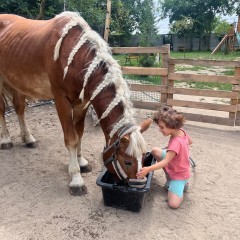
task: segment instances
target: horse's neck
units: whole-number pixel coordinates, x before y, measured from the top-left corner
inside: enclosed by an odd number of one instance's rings
[[[107,114],[106,113],[106,106],[111,104],[111,102],[107,103],[106,103],[102,101],[98,101],[98,99],[97,98],[94,105],[94,109],[96,110],[98,117],[98,122],[100,125],[102,129],[106,139],[106,141],[107,141],[114,136],[113,135],[125,124],[122,124],[122,120],[123,112],[124,110],[122,106],[117,106],[111,111]],[[102,117],[100,116],[106,116],[104,117],[100,118]]]

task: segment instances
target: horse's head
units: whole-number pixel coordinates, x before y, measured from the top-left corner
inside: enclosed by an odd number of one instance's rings
[[[143,165],[143,159],[146,153],[146,145],[141,133],[145,131],[150,125],[152,121],[151,119],[147,119],[140,126],[128,125],[121,128],[112,138],[104,149],[103,154],[103,160],[105,165],[109,172],[113,174],[117,183],[127,185],[131,187],[143,188],[146,184],[147,179],[137,179],[136,174]]]

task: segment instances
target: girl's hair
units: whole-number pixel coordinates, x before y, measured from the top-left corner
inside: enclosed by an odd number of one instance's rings
[[[161,121],[164,122],[168,128],[174,129],[178,129],[182,127],[183,126],[185,121],[185,118],[183,114],[184,113],[178,112],[171,107],[170,106],[166,106],[161,109],[160,109],[158,113],[155,114],[153,118],[153,121],[158,124],[160,120]]]

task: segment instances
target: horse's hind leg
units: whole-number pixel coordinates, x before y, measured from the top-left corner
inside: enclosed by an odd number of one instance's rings
[[[0,148],[3,149],[9,149],[14,146],[13,145],[10,138],[9,131],[8,131],[5,119],[5,103],[3,97],[2,89],[3,85],[3,81],[2,83],[1,78],[0,76],[0,119],[1,133],[1,137]]]
[[[22,141],[26,143],[26,147],[32,148],[36,147],[36,141],[32,135],[31,134],[27,123],[25,119],[25,113],[24,115],[25,107],[25,95],[19,93],[15,91],[14,92],[13,99],[13,103],[18,119],[20,127],[20,132],[22,140]]]

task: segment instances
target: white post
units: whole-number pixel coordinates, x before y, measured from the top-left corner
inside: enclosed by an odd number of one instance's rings
[[[66,11],[66,6],[65,8],[66,4],[66,0],[64,0],[64,7],[63,11]]]

